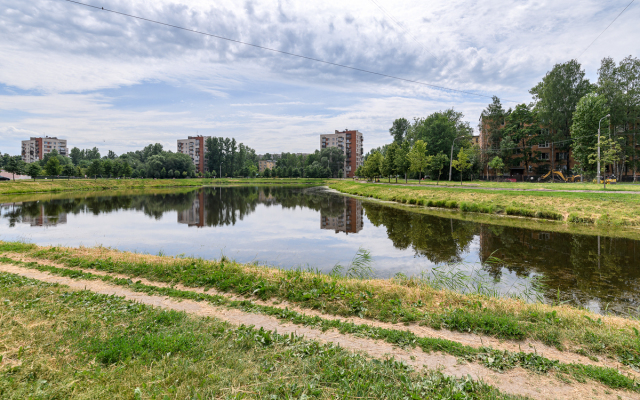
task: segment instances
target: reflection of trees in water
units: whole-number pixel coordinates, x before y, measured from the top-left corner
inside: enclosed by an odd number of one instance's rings
[[[457,263],[462,261],[463,255],[469,251],[469,247],[478,231],[478,224],[452,219],[448,219],[401,210],[373,203],[364,203],[363,205],[368,219],[376,226],[385,226],[388,236],[396,248],[403,249],[412,248],[416,255],[423,256],[435,263]]]
[[[638,307],[640,303],[640,270],[635,251],[640,251],[640,243],[636,240],[608,237],[600,237],[600,245],[598,245],[598,236],[576,235],[560,233],[531,231],[527,229],[508,227],[496,227],[483,225],[481,229],[481,259],[485,262],[492,253],[503,261],[500,265],[484,263],[484,268],[499,279],[505,269],[520,276],[529,276],[534,273],[543,275],[549,288],[547,296],[556,300],[558,288],[561,293],[561,299],[585,306],[592,300],[599,301],[603,305],[611,301],[612,307],[620,311],[627,307]]]

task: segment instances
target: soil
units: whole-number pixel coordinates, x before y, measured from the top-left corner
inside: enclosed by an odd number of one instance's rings
[[[506,393],[528,396],[537,399],[573,399],[577,398],[594,399],[637,399],[637,394],[609,388],[594,382],[579,383],[562,381],[550,375],[535,374],[519,368],[503,373],[499,373],[478,364],[461,362],[455,357],[440,353],[426,353],[419,349],[401,349],[382,341],[362,338],[333,331],[324,332],[320,330],[282,322],[273,317],[214,306],[206,303],[187,300],[178,301],[170,298],[139,293],[122,287],[110,285],[101,281],[89,280],[75,280],[9,264],[0,264],[0,271],[11,273],[47,282],[65,285],[72,290],[89,290],[101,294],[121,296],[128,300],[161,308],[187,312],[192,315],[212,317],[237,325],[251,325],[284,334],[293,333],[304,336],[307,340],[316,340],[322,342],[331,342],[349,350],[366,354],[371,357],[382,359],[392,357],[416,368],[440,369],[446,375],[458,377],[469,376],[492,385]],[[423,334],[429,333],[428,329],[419,327],[410,327],[414,329],[425,329]],[[436,333],[446,337],[449,333],[442,331]],[[160,286],[158,283],[142,281],[144,283]],[[467,335],[466,340],[475,340],[472,335]],[[195,290],[190,288],[183,288],[187,290]]]

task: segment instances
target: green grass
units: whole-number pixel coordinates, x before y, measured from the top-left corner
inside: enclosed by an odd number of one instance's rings
[[[549,182],[498,182],[474,180],[475,181],[463,181],[462,186],[459,181],[450,182],[441,180],[438,185],[435,180],[420,181],[413,179],[409,179],[407,184],[412,185],[449,187],[470,187],[500,189],[537,190],[541,189],[571,191],[583,190],[594,191],[640,191],[640,182],[634,184],[631,182],[619,183],[612,185],[608,185],[606,190],[602,184],[596,184],[589,182],[564,183],[560,182],[553,183]],[[381,178],[380,183],[395,185],[400,186],[405,184],[404,179],[398,179],[397,185],[394,178],[389,184],[388,179]]]
[[[103,249],[72,249],[52,248],[44,249],[28,244],[0,242],[0,254],[11,252],[63,264],[68,268],[78,268],[124,274],[132,278],[141,277],[154,281],[168,283],[181,283],[188,287],[215,288],[219,291],[263,299],[284,300],[308,309],[315,309],[324,313],[348,317],[356,316],[393,323],[418,324],[464,332],[474,332],[505,339],[528,339],[537,340],[560,349],[566,349],[590,356],[608,356],[634,367],[640,367],[640,325],[637,321],[616,317],[600,316],[564,305],[558,307],[539,304],[528,304],[520,300],[495,298],[478,295],[465,295],[445,290],[437,290],[427,282],[413,279],[387,280],[362,280],[323,275],[302,271],[286,271],[240,264],[228,261],[207,261],[199,259],[176,259],[169,257],[140,256]]]
[[[479,362],[489,368],[499,371],[504,371],[519,367],[538,373],[556,372],[578,380],[591,379],[602,383],[612,388],[636,391],[640,392],[640,384],[615,369],[597,366],[587,366],[579,364],[564,364],[533,353],[501,351],[486,347],[475,348],[444,339],[419,337],[410,331],[379,328],[364,324],[356,324],[333,319],[327,319],[316,316],[308,316],[291,310],[255,304],[250,301],[232,301],[223,296],[206,294],[142,284],[130,280],[98,275],[31,263],[16,263],[20,265],[76,279],[101,280],[109,283],[127,287],[132,290],[149,294],[201,301],[271,316],[296,324],[319,328],[323,330],[336,329],[341,332],[384,341],[402,347],[419,347],[426,352],[440,351],[473,362]],[[104,364],[111,364],[136,358],[141,358],[150,361],[154,361],[154,354],[175,353],[182,351],[193,351],[198,342],[198,337],[190,333],[187,334],[158,336],[149,333],[139,337],[123,334],[104,340],[93,341],[89,347],[97,353],[96,359]],[[456,312],[443,318],[441,323],[450,328],[455,325],[467,329],[474,326],[492,326],[497,325],[513,338],[522,338],[523,332],[516,326],[512,326],[509,320],[497,321],[489,316],[484,318],[460,312]],[[181,323],[164,318],[170,323]]]
[[[196,179],[99,179],[54,180],[38,180],[0,181],[0,195],[28,193],[60,192],[67,191],[94,191],[140,189],[174,187],[198,187],[208,185],[270,185],[293,184],[310,184],[319,185],[324,183],[326,179],[304,178],[258,178],[254,179],[238,178],[207,179],[198,178]]]
[[[436,188],[430,185],[420,187],[365,183],[346,181],[331,181],[328,186],[343,193],[381,200],[421,206],[452,209],[468,212],[492,215],[518,216],[571,223],[593,223],[597,220],[600,226],[625,227],[632,227],[640,225],[640,196],[634,194],[589,192],[585,193],[572,191],[560,192],[531,192],[500,190],[489,190],[483,187],[462,190],[454,187]]]
[[[405,365],[392,360],[380,361],[353,354],[333,345],[308,341],[294,335],[282,335],[245,326],[237,327],[212,319],[191,317],[184,313],[155,309],[111,296],[100,295],[85,291],[71,293],[63,287],[0,272],[0,326],[2,363],[0,367],[0,397],[4,399],[92,399],[99,398],[154,399],[264,398],[271,399],[314,398],[381,398],[514,399],[519,397],[504,395],[488,385],[467,379],[453,379],[433,371],[415,371]]]

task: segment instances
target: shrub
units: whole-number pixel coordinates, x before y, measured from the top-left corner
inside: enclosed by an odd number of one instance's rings
[[[568,222],[575,223],[579,223],[592,224],[595,222],[593,218],[584,216],[580,216],[576,213],[571,213],[568,217]]]
[[[563,220],[563,216],[560,214],[555,212],[549,211],[538,211],[535,213],[535,217],[538,218],[553,220]]]
[[[512,207],[508,207],[505,211],[507,215],[519,216],[528,217],[535,217],[535,213],[533,210],[523,209],[525,208]]]
[[[457,208],[458,208],[458,203],[455,201],[449,201],[445,203],[445,207],[454,209]]]
[[[409,204],[415,204],[417,203],[416,199],[412,199],[414,198],[410,199],[409,200]]]

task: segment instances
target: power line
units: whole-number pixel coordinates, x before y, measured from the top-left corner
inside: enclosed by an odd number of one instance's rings
[[[578,57],[576,57],[576,60],[582,56],[597,40],[614,22],[618,19],[635,0],[632,0],[616,17],[596,38],[582,51]]]
[[[353,70],[379,76],[406,82],[418,84],[440,90],[465,94],[473,96],[488,98],[492,98],[492,96],[475,93],[431,84],[424,82],[395,76],[346,65],[323,60],[316,58],[288,52],[246,42],[221,36],[162,22],[105,8],[91,5],[72,0],[63,0],[65,1],[90,8],[144,21],[190,32],[231,42],[282,54],[330,65]],[[502,101],[517,103],[517,101],[505,99]]]

